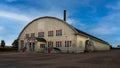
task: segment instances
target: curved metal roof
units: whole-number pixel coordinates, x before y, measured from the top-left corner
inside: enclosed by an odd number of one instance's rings
[[[73,28],[75,27],[73,27],[67,23],[67,22],[55,17],[47,16],[43,16],[45,17],[40,17],[36,19],[35,19],[26,25],[20,33],[18,37],[19,40],[19,38],[22,33],[29,25],[35,21],[40,20],[38,19],[48,18],[55,19],[60,21],[64,23],[68,26],[76,33],[78,32]]]

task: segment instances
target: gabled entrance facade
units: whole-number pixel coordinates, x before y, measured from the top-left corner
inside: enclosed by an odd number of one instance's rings
[[[30,52],[34,52],[35,50],[35,42],[29,42],[29,43],[28,47],[29,45],[29,50]],[[27,47],[26,46],[26,48],[27,48]]]
[[[26,38],[24,42],[25,42],[25,45],[20,49],[25,49],[25,52],[42,52],[46,50],[44,50],[46,47],[46,40],[43,38],[32,38],[28,37],[30,38]],[[22,42],[23,42],[23,41],[22,40]],[[21,45],[22,45],[22,44],[21,43]]]

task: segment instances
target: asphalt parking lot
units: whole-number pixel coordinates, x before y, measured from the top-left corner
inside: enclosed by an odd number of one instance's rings
[[[27,53],[11,52],[0,52],[0,68],[120,68],[120,50],[110,50],[112,51],[98,52],[83,53],[79,54],[50,54],[34,53]]]

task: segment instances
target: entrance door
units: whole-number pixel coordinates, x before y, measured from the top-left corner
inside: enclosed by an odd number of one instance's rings
[[[29,45],[29,51],[30,51],[34,52],[35,48],[35,43],[34,42],[30,42]]]
[[[85,51],[91,52],[95,50],[94,43],[92,41],[88,40],[86,40],[85,45]]]
[[[33,45],[32,50],[35,51],[35,43],[31,43],[33,44],[32,47]]]

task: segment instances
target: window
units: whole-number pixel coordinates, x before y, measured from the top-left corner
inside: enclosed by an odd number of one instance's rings
[[[44,32],[39,32],[38,35],[38,37],[44,37]]]
[[[65,41],[65,47],[71,47],[71,41]]]
[[[20,40],[21,50],[24,46],[24,40]]]
[[[40,48],[45,48],[45,44],[40,44]]]
[[[53,42],[52,41],[48,41],[48,47],[53,47]]]
[[[29,38],[29,34],[26,34],[26,38]]]
[[[56,47],[62,47],[62,41],[56,41]]]
[[[56,30],[56,36],[62,36],[62,30]]]
[[[53,36],[53,31],[48,31],[48,36]]]
[[[80,48],[81,47],[83,46],[83,42],[81,40],[79,43]]]
[[[35,33],[31,33],[31,36],[32,38],[35,37]]]

